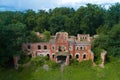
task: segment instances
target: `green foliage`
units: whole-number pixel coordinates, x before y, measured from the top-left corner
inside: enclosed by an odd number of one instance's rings
[[[36,42],[38,42],[43,41],[38,37],[40,36],[36,36],[38,35],[33,31],[30,31],[28,36],[27,37],[27,42],[31,43]]]
[[[110,8],[108,9],[106,14],[104,15],[106,16],[105,19],[105,23],[111,27],[114,26],[114,25],[119,23],[120,19],[120,3],[116,3],[115,5],[110,6]]]
[[[0,52],[1,54],[0,55],[2,60],[0,61],[0,65],[5,65],[5,63],[11,61],[11,59],[12,59],[14,55],[19,54],[19,55],[22,54],[21,45],[25,40],[26,34],[25,36],[26,32],[25,34],[26,26],[24,24],[20,23],[15,23],[17,24],[10,24],[7,26],[0,27],[0,49],[1,47]]]
[[[54,35],[57,32],[61,31],[65,31],[69,33],[71,35],[75,35],[79,33],[84,34],[91,34],[89,35],[99,34],[99,38],[95,40],[93,48],[98,48],[107,50],[108,54],[116,57],[120,57],[120,53],[119,55],[120,50],[119,46],[120,44],[120,40],[119,42],[120,36],[120,26],[120,4],[118,3],[115,4],[110,6],[110,8],[106,10],[105,7],[103,7],[93,4],[86,4],[86,6],[82,6],[78,8],[80,9],[74,10],[73,8],[69,8],[63,7],[59,8],[51,9],[48,11],[42,10],[38,10],[40,11],[36,12],[32,10],[27,10],[23,12],[15,11],[17,12],[7,11],[0,11],[0,55],[1,59],[0,61],[0,65],[3,64],[5,65],[5,62],[9,62],[13,55],[17,54],[21,54],[21,44],[24,42],[32,42],[49,41],[50,37],[50,34]],[[35,31],[46,34],[45,35],[45,40],[42,40],[38,38],[35,34]]]
[[[78,19],[78,21],[76,21],[80,24],[77,26],[80,26],[80,28],[83,33],[88,33],[92,35],[97,33],[95,32],[97,28],[101,25],[103,25],[104,21],[104,12],[105,10],[99,6],[90,4],[87,4],[87,7],[80,7],[77,11],[76,16]]]
[[[73,59],[70,61],[70,65],[74,66],[78,65],[78,60],[77,59]]]
[[[59,69],[60,68],[60,64],[57,63],[53,61],[50,60],[46,63],[48,64],[50,68],[54,70],[55,69]]]
[[[108,34],[108,33],[111,28],[107,25],[103,25],[103,26],[98,27],[96,31],[98,35],[99,34]]]
[[[94,60],[96,64],[100,64],[101,62],[101,55],[102,49],[98,47],[97,47],[93,49],[94,55]]]
[[[37,66],[35,67],[39,66],[43,66],[45,62],[45,61],[44,57],[38,56],[36,58],[32,58],[31,63],[34,67]]]
[[[44,37],[44,41],[47,42],[50,40],[50,32],[45,30],[43,33]]]
[[[83,68],[88,69],[91,67],[92,67],[92,61],[90,60],[84,60],[86,61],[79,62],[79,67]]]
[[[57,69],[61,66],[59,64],[53,61],[49,60],[48,56],[42,57],[44,56],[39,56],[35,58],[33,58],[31,59],[31,63],[33,67],[41,67],[45,64],[49,64],[47,65],[52,69]]]
[[[92,67],[92,61],[91,60],[87,60],[79,62],[77,59],[72,59],[70,62],[70,66],[77,67],[85,68],[86,69]]]
[[[47,71],[43,70],[41,67],[37,67],[37,70],[34,70],[32,66],[28,66],[24,68],[20,71],[18,71],[14,69],[10,69],[2,68],[0,66],[0,80],[118,80],[120,79],[119,74],[120,76],[120,67],[119,69],[120,64],[118,63],[120,63],[120,59],[112,58],[111,62],[106,64],[105,67],[106,68],[94,67],[89,67],[87,64],[89,63],[89,61],[85,63],[83,67],[65,66],[67,67],[65,67],[63,72],[59,72],[61,71],[59,69],[55,69]],[[88,66],[88,67],[85,68],[85,66]],[[81,65],[83,65],[82,62]]]
[[[106,55],[111,56],[111,55],[115,57],[120,57],[119,50],[120,52],[119,44],[120,46],[120,34],[119,36],[120,32],[120,24],[118,24],[114,26],[110,29],[110,31],[107,30],[107,34],[106,34],[103,32],[100,33],[99,37],[94,40],[92,44],[92,48],[95,54],[95,58],[96,57],[100,55],[98,51],[101,51],[102,49],[106,50],[108,54]]]
[[[24,22],[27,26],[28,31],[29,30],[33,30],[33,29],[36,25],[36,20],[35,22],[36,18],[36,14],[35,11],[28,9],[30,10],[27,10],[24,14]]]
[[[104,35],[102,34],[98,36],[99,37],[95,39],[92,43],[92,45],[93,49],[97,47],[102,48],[100,49],[105,49],[106,50],[109,45],[109,41],[110,43],[111,41],[108,35]]]
[[[30,61],[32,59],[27,55],[21,55],[20,59],[18,63],[20,64],[24,64]]]
[[[109,33],[110,37],[115,40],[120,40],[120,34],[119,36],[120,32],[120,23],[118,24],[113,27],[112,28]]]

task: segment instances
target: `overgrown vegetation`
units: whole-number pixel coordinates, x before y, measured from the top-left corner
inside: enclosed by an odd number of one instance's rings
[[[50,35],[54,35],[56,32],[61,31],[65,31],[69,33],[71,35],[75,35],[79,33],[93,35],[97,33],[100,36],[94,40],[93,45],[93,50],[95,53],[95,59],[98,60],[99,60],[98,55],[100,54],[100,50],[103,49],[107,51],[108,55],[116,57],[120,57],[120,53],[119,55],[120,49],[120,24],[120,4],[118,3],[114,4],[116,5],[112,5],[108,8],[110,9],[104,9],[106,8],[93,4],[86,4],[86,6],[82,6],[77,10],[72,9],[74,8],[65,8],[67,7],[56,8],[52,10],[51,9],[48,11],[40,10],[36,13],[35,11],[31,10],[26,10],[25,12],[21,12],[17,11],[16,12],[8,11],[0,11],[0,58],[1,58],[0,62],[0,66],[4,66],[9,63],[13,62],[12,59],[15,54],[20,55],[23,53],[21,47],[22,43],[36,42],[43,41],[49,41],[50,37]],[[44,33],[45,37],[46,38],[42,40],[38,38],[35,34],[36,31],[41,32],[39,33]]]
[[[107,55],[109,56],[120,57],[120,34],[119,36],[120,32],[120,24],[116,24],[118,25],[113,26],[110,31],[109,31],[106,33],[100,32],[98,38],[97,38],[93,41],[92,48],[95,54],[94,53],[95,57],[95,59],[98,63],[100,59],[99,60],[100,56],[100,54],[103,49],[107,51]]]
[[[87,66],[89,65],[89,61],[81,63],[79,63],[81,64],[77,66],[69,65],[71,66],[66,66],[63,72],[60,72],[59,68],[57,69],[51,69],[47,71],[45,70],[41,67],[37,66],[37,68],[34,68],[32,65],[30,66],[25,67],[20,70],[10,69],[8,69],[0,68],[0,80],[100,80],[98,79],[103,80],[120,80],[120,67],[119,69],[120,64],[118,63],[120,63],[120,59],[113,58],[110,63],[108,63],[106,64],[104,69],[103,69],[99,67]]]

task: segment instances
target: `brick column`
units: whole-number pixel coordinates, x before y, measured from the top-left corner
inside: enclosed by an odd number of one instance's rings
[[[67,55],[65,64],[68,65],[69,65],[69,55],[68,57]]]

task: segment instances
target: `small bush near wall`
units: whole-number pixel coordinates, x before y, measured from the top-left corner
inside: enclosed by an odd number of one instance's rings
[[[59,69],[60,66],[61,65],[53,61],[50,60],[46,63],[48,64],[50,68],[55,69]]]
[[[87,60],[80,62],[77,61],[77,59],[73,59],[72,61],[71,59],[70,66],[71,66],[83,68],[87,68],[92,67],[92,61],[91,60]]]
[[[89,69],[91,66],[92,68],[92,61],[90,60],[84,60],[86,61],[79,62],[79,67],[84,68],[88,69],[87,68]]]
[[[31,60],[31,64],[34,66],[43,66],[45,62],[45,59],[43,57],[37,56],[36,58],[32,58]]]
[[[20,64],[24,64],[30,61],[31,58],[28,56],[25,55],[21,56],[21,57],[18,63]]]
[[[78,59],[73,59],[70,61],[70,65],[72,66],[76,66],[80,63],[76,60]]]

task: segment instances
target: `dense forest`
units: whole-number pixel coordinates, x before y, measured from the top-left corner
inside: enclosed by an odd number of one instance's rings
[[[96,34],[100,35],[99,36],[92,44],[93,50],[95,54],[95,57],[99,55],[100,51],[103,49],[107,51],[109,56],[120,57],[120,4],[118,3],[114,4],[116,5],[111,5],[108,10],[104,7],[98,5],[92,4],[86,4],[86,6],[84,6],[78,7],[80,8],[76,10],[72,8],[62,7],[53,9],[49,9],[49,11],[41,10],[40,10],[37,12],[36,12],[32,10],[27,10],[22,12],[18,11],[0,11],[0,65],[4,66],[5,65],[11,60],[13,56],[19,54],[19,55],[23,53],[21,49],[21,44],[24,42],[38,42],[40,41],[34,33],[35,31],[42,33],[50,32],[52,36],[53,35],[59,31],[64,31],[68,32],[71,35],[75,35],[79,33],[85,34],[89,34],[92,36]]]

